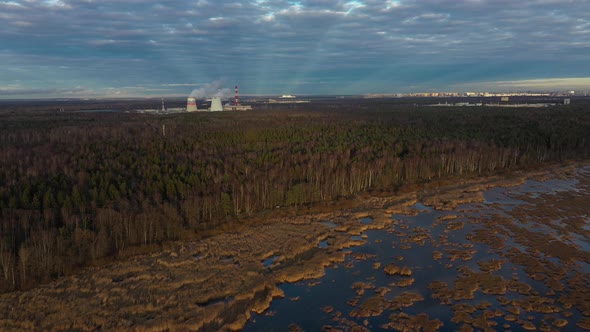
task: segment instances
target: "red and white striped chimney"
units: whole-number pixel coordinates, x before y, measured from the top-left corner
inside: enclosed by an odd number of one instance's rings
[[[238,106],[239,106],[239,100],[238,85],[236,85],[235,88],[235,105]]]

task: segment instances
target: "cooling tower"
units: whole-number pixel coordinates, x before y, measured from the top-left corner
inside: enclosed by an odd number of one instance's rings
[[[223,111],[223,107],[221,102],[221,98],[219,97],[213,97],[211,101],[211,106],[210,111]]]
[[[194,112],[198,110],[197,107],[196,100],[197,99],[193,97],[189,97],[187,100],[187,112]]]

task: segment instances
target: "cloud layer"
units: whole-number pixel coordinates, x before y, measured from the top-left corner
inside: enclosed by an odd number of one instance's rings
[[[317,0],[249,0],[245,1],[219,0],[44,0],[0,1],[0,96],[18,96],[18,91],[51,91],[44,95],[77,94],[98,95],[183,95],[214,80],[222,80],[228,88],[239,83],[242,92],[252,94],[300,93],[313,94],[352,94],[372,92],[399,92],[415,90],[451,90],[473,83],[577,77],[590,77],[590,3],[586,0]]]

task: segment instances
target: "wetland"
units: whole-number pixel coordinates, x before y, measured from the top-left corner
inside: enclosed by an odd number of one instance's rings
[[[527,180],[516,186],[492,188],[481,192],[480,198],[449,209],[435,209],[420,202],[410,205],[406,214],[392,213],[391,223],[383,229],[363,231],[365,243],[352,248],[343,263],[328,267],[325,276],[318,280],[284,284],[279,287],[285,294],[285,298],[276,300],[264,314],[254,314],[244,331],[283,330],[297,326],[305,330],[364,330],[387,329],[409,331],[459,330],[464,331],[482,330],[543,331],[589,329],[590,301],[590,253],[588,246],[590,242],[588,207],[590,203],[590,167],[579,167],[568,176],[553,177],[543,176]]]
[[[247,225],[207,239],[170,244],[163,252],[140,256],[64,278],[29,291],[8,293],[0,296],[0,327],[10,330],[96,330],[298,330],[355,331],[385,329],[412,331],[459,330],[581,330],[589,328],[590,296],[588,274],[590,270],[589,233],[587,209],[590,190],[590,166],[571,164],[538,171],[492,177],[390,197],[369,197],[353,209],[283,218],[260,225]]]

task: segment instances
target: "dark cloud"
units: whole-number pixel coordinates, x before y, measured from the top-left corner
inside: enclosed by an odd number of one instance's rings
[[[146,89],[143,93],[188,94],[192,89],[182,84],[196,83],[203,84],[220,79],[230,86],[239,82],[244,93],[359,93],[383,91],[402,91],[410,86],[416,89],[446,89],[451,85],[464,86],[470,82],[491,82],[541,78],[590,77],[590,68],[586,63],[590,48],[590,3],[585,0],[330,0],[251,0],[247,1],[217,0],[175,0],[159,1],[137,0],[48,0],[0,1],[0,62],[0,92],[15,89],[36,89],[58,94],[75,86],[85,86],[89,91],[143,94],[141,89],[124,90],[120,87],[159,85],[163,90]]]

